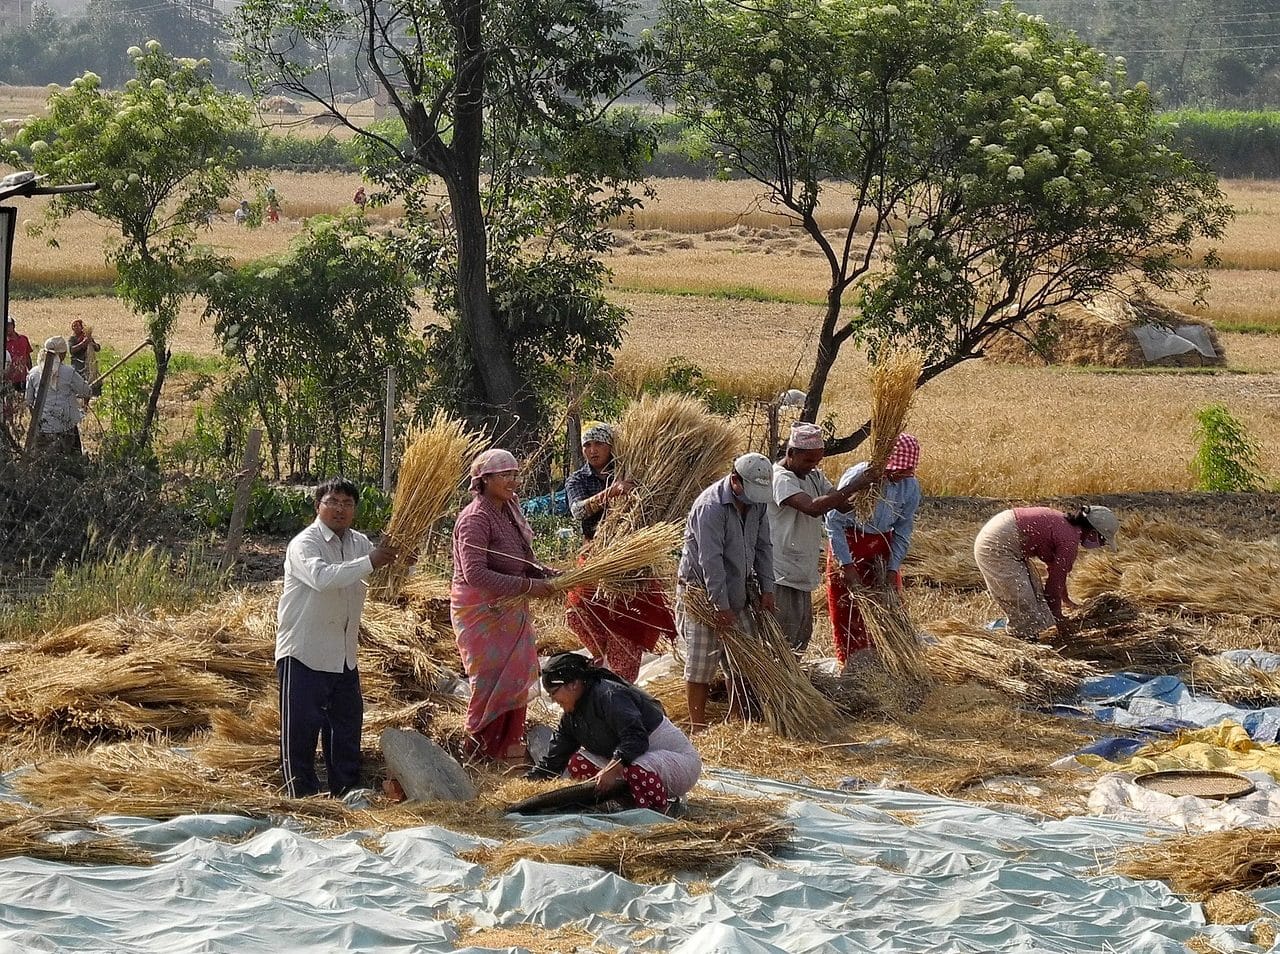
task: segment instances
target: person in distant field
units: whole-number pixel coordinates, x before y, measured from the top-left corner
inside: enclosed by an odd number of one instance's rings
[[[555,573],[537,560],[532,549],[533,533],[520,508],[518,494],[520,471],[516,457],[504,449],[490,449],[477,456],[470,467],[472,501],[458,514],[453,533],[453,574],[449,609],[458,649],[471,690],[465,721],[467,754],[512,766],[528,762],[525,735],[528,694],[539,676],[538,658],[528,597],[547,596],[552,592],[548,578]]]
[[[532,779],[551,779],[566,772],[576,780],[595,779],[598,796],[622,795],[637,807],[666,813],[674,801],[693,789],[701,773],[702,759],[686,735],[667,718],[662,706],[656,699],[608,669],[597,667],[577,653],[564,653],[554,656],[542,671],[542,686],[564,713],[545,757],[525,777]]]
[[[1065,638],[1072,631],[1064,610],[1077,608],[1067,591],[1067,579],[1081,548],[1117,547],[1119,521],[1113,511],[1103,506],[1084,506],[1067,514],[1048,507],[1024,507],[1005,510],[991,518],[978,533],[974,546],[975,559],[991,596],[1005,610],[1010,634],[1032,640],[1053,626]],[[1047,568],[1047,579],[1042,585],[1039,573],[1030,566],[1031,557],[1043,561]]]
[[[97,377],[97,354],[101,349],[100,345],[93,337],[91,329],[87,329],[82,320],[76,318],[71,325],[71,334],[68,340],[68,348],[72,367],[89,382]]]
[[[638,676],[643,650],[653,651],[663,637],[675,640],[675,622],[665,594],[656,579],[638,584],[637,593],[598,595],[594,586],[570,590],[566,595],[566,623],[595,659],[628,681],[634,682]],[[579,521],[586,541],[580,561],[585,559],[599,524],[609,506],[633,490],[631,481],[614,481],[614,431],[608,424],[599,423],[587,428],[582,435],[584,466],[569,476],[566,482],[566,495],[572,516]]]
[[[314,795],[321,789],[314,765],[317,740],[322,744],[330,794],[340,798],[359,784],[363,704],[357,660],[357,643],[368,578],[373,571],[398,559],[398,550],[384,545],[374,546],[364,534],[352,528],[360,489],[343,478],[332,478],[318,485],[313,496],[317,519],[289,542],[284,563],[284,584],[278,607],[278,629],[275,656],[280,698],[282,770],[288,795],[297,798]]]
[[[14,318],[7,317],[5,327],[5,355],[3,376],[0,380],[0,406],[6,423],[12,421],[21,403],[26,384],[27,375],[31,369],[32,347],[28,338],[17,332]]]
[[[812,423],[793,423],[783,459],[773,464],[773,495],[768,508],[776,588],[777,618],[792,647],[800,653],[809,645],[813,630],[813,592],[822,584],[821,563],[825,540],[823,516],[831,510],[847,507],[854,494],[872,485],[878,479],[878,472],[867,470],[837,490],[818,467],[825,454],[825,440],[821,429]]]
[[[368,200],[365,188],[361,186],[358,187],[353,196],[353,202],[362,212],[365,210]]]
[[[884,483],[870,519],[863,521],[856,513],[834,510],[827,514],[826,523],[830,538],[827,574],[828,609],[832,621],[835,651],[839,662],[844,666],[867,659],[874,650],[859,609],[849,591],[862,586],[876,587],[887,581],[899,593],[903,587],[901,566],[907,554],[921,497],[921,491],[915,472],[920,456],[920,444],[914,436],[904,433],[898,436],[884,467]],[[868,462],[860,462],[847,469],[837,485],[842,488],[859,479],[869,467]]]
[[[691,727],[695,732],[706,727],[706,704],[711,680],[723,658],[723,646],[718,631],[734,628],[747,632],[755,631],[750,609],[753,586],[759,589],[759,609],[768,612],[775,611],[775,582],[767,506],[772,497],[772,464],[762,454],[750,453],[736,458],[729,474],[701,492],[688,515],[677,575],[676,625],[686,644],[685,678]],[[689,586],[703,588],[716,613],[714,622],[699,620],[686,608],[685,591]]]
[[[266,210],[268,222],[277,224],[280,220],[280,213],[281,209],[279,199],[276,191],[274,187],[268,186],[265,192],[266,200]]]
[[[241,201],[234,213],[234,218],[237,225],[247,225],[251,216],[251,208],[247,199]]]
[[[58,359],[51,366],[37,433],[37,447],[64,454],[79,454],[82,448],[79,426],[86,405],[91,397],[91,389],[80,374],[66,363],[68,348],[66,339],[54,336],[44,343],[43,352],[57,355]],[[43,361],[40,366],[34,367],[27,373],[25,393],[26,404],[33,414],[44,375]]]

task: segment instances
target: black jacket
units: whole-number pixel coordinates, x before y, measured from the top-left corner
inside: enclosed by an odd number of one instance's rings
[[[665,716],[661,704],[640,689],[628,683],[611,679],[594,679],[588,682],[573,711],[564,713],[546,756],[530,774],[536,777],[554,778],[562,773],[573,755],[581,748],[601,758],[618,758],[626,766],[649,750],[649,734],[662,722]]]

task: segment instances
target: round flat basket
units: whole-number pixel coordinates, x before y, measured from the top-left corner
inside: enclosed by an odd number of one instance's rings
[[[1255,784],[1244,776],[1230,772],[1206,770],[1169,770],[1142,774],[1133,779],[1136,785],[1172,796],[1192,796],[1209,799],[1227,800],[1251,794],[1255,791]]]

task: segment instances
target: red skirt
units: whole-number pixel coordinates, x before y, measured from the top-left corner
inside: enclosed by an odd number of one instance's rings
[[[826,576],[829,613],[833,627],[833,638],[837,658],[843,666],[849,656],[872,646],[860,613],[845,584],[841,566],[828,548]],[[881,583],[882,567],[878,564],[889,561],[893,530],[882,533],[864,534],[852,528],[845,532],[857,576],[864,585],[876,586]]]
[[[597,596],[593,589],[581,588],[570,590],[566,595],[566,623],[589,651],[617,674],[631,681],[637,677],[641,652],[654,650],[663,637],[675,640],[675,621],[664,591],[655,579],[643,584],[639,592],[633,595]]]

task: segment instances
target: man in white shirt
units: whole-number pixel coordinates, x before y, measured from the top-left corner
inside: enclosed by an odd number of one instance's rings
[[[812,592],[821,584],[820,562],[825,540],[822,516],[833,509],[847,509],[854,494],[874,483],[878,475],[868,472],[864,478],[836,490],[818,467],[824,456],[825,441],[821,429],[812,423],[793,423],[784,458],[773,465],[773,496],[768,509],[775,581],[776,615],[793,648],[800,653],[807,647],[813,632]]]
[[[314,765],[317,740],[322,741],[330,793],[339,798],[358,785],[363,706],[357,663],[357,642],[368,577],[376,569],[397,559],[397,550],[381,545],[375,548],[366,536],[352,528],[359,491],[352,482],[334,477],[315,488],[316,520],[289,542],[284,563],[284,585],[278,608],[278,632],[275,656],[280,689],[282,769],[289,797],[306,797],[320,791]]]

